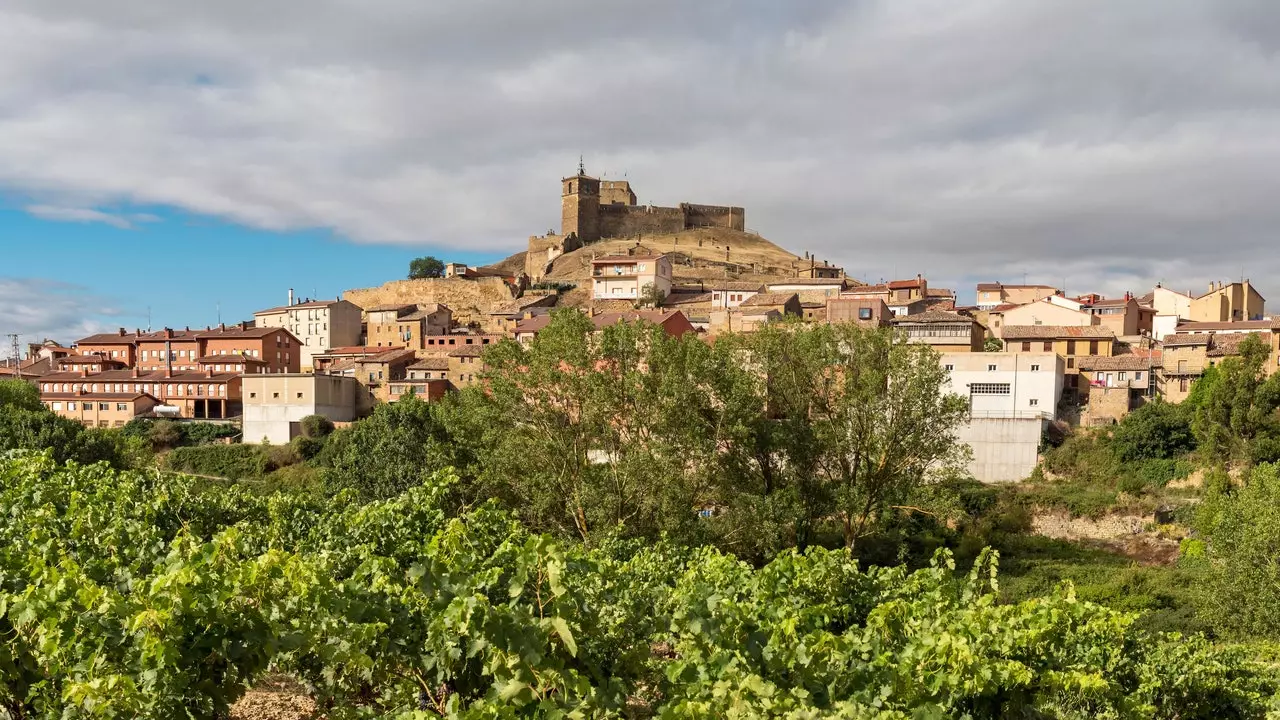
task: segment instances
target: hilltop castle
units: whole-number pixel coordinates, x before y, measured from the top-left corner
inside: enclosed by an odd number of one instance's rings
[[[669,234],[702,227],[717,227],[745,231],[745,210],[741,207],[703,205],[683,203],[676,207],[662,207],[637,204],[637,198],[628,181],[605,181],[586,175],[584,167],[580,164],[578,174],[562,179],[562,226],[560,234],[530,237],[526,260],[526,273],[535,280],[543,275],[550,262],[560,255],[601,239],[639,236],[643,234]]]

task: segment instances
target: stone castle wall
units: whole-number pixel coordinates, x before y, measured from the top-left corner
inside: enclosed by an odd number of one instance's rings
[[[685,230],[685,213],[679,208],[671,208],[648,206],[600,205],[598,214],[599,232],[601,238],[618,237],[630,237],[639,234],[667,234]]]
[[[363,308],[387,304],[420,304],[441,303],[451,308],[456,323],[463,324],[473,321],[486,322],[488,312],[516,297],[510,286],[500,277],[484,277],[472,280],[453,278],[402,280],[389,282],[379,287],[347,290],[342,297]]]
[[[738,207],[699,205],[684,203],[680,207],[684,211],[686,228],[703,227],[722,227],[745,232],[745,209]]]

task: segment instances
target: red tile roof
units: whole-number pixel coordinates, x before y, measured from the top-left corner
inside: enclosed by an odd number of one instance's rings
[[[1066,326],[1032,325],[1028,326],[1006,325],[1001,332],[1002,337],[1006,339],[1046,339],[1069,338],[1089,338],[1093,339],[1114,338],[1115,334],[1110,328],[1103,326]]]
[[[892,290],[901,289],[906,289],[918,287],[922,285],[924,281],[920,279],[913,279],[911,280],[897,280],[888,282],[888,288]]]

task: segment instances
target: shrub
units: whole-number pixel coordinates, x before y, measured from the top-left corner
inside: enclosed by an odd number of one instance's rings
[[[261,477],[270,469],[267,453],[261,445],[234,444],[232,445],[208,445],[176,448],[164,457],[164,466],[170,470],[237,480]]]
[[[157,449],[178,447],[183,442],[183,433],[179,425],[171,420],[159,420],[151,423],[148,433],[148,437],[153,447]]]
[[[304,437],[315,439],[321,439],[326,437],[334,431],[334,424],[330,419],[324,416],[315,414],[304,417],[300,422],[301,432]]]
[[[305,435],[299,435],[291,441],[290,446],[299,459],[304,461],[313,459],[324,449],[325,445],[323,440]]]
[[[1128,415],[1115,429],[1110,440],[1111,449],[1121,461],[1170,459],[1187,453],[1194,449],[1195,441],[1188,412],[1179,406],[1156,400],[1141,407]]]

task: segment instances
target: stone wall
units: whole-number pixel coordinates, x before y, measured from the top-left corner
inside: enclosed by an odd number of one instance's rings
[[[545,274],[550,263],[565,253],[581,248],[582,244],[575,235],[570,237],[552,234],[544,236],[530,236],[525,259],[525,273],[534,282],[539,281]]]
[[[741,231],[745,231],[745,210],[740,207],[716,206],[682,203],[681,208],[685,214],[685,227],[689,228],[700,227],[722,227]]]
[[[1097,387],[1083,386],[1087,388],[1087,403],[1081,421],[1083,425],[1108,425],[1117,423],[1129,413],[1131,404],[1131,390],[1127,387]]]
[[[453,318],[459,324],[466,324],[472,321],[485,322],[487,313],[504,303],[514,299],[515,294],[507,283],[500,277],[484,277],[473,280],[450,278],[391,281],[377,288],[352,289],[345,292],[343,298],[363,308],[386,304],[422,304],[441,303],[453,310]]]
[[[630,237],[643,234],[668,234],[680,232],[685,229],[685,215],[682,209],[650,206],[600,205],[598,215],[600,237]]]

